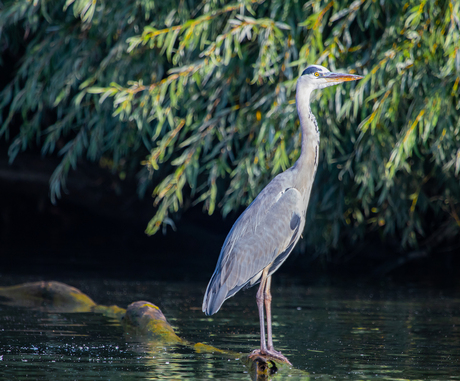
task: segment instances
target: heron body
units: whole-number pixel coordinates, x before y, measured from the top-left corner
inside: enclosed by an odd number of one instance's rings
[[[203,310],[208,316],[217,312],[225,300],[236,294],[240,289],[250,287],[260,282],[257,300],[261,329],[261,349],[255,352],[264,355],[268,355],[290,363],[287,359],[274,349],[272,340],[270,303],[271,299],[270,288],[271,276],[287,258],[300,238],[305,224],[305,218],[312,187],[318,164],[320,134],[316,120],[310,109],[310,97],[313,90],[319,89],[346,81],[357,80],[363,78],[356,75],[333,73],[320,65],[310,65],[298,79],[296,93],[296,102],[302,134],[301,153],[297,161],[292,167],[276,176],[260,193],[235,222],[224,243],[214,272],[208,285],[203,302]],[[267,343],[265,342],[264,305],[267,315]]]

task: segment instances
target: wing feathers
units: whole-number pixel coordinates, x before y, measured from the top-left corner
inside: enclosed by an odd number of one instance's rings
[[[218,311],[225,300],[233,295],[243,287],[253,285],[259,281],[263,269],[270,266],[276,270],[287,257],[292,250],[300,235],[304,222],[302,214],[302,198],[300,192],[294,188],[284,188],[273,180],[243,213],[235,223],[225,241],[214,273],[208,286],[203,303],[203,312],[210,315]]]

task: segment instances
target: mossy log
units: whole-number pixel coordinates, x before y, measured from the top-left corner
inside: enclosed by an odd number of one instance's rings
[[[97,305],[91,298],[76,288],[60,282],[52,281],[40,281],[36,282],[26,283],[8,287],[0,287],[0,295],[8,299],[8,304],[12,305],[50,310],[57,312],[91,312],[93,308]]]
[[[237,358],[239,354],[221,350],[211,346],[200,343],[194,344],[180,338],[176,334],[159,307],[149,301],[137,301],[132,303],[125,309],[114,305],[110,306],[98,305],[88,296],[76,288],[57,281],[40,281],[5,287],[0,287],[0,296],[6,298],[5,304],[64,313],[87,312],[99,313],[110,318],[116,319],[120,322],[126,333],[170,345],[178,344],[190,346],[199,353],[219,353],[228,355]]]
[[[264,380],[270,378],[280,369],[289,366],[269,356],[243,356],[239,353],[222,350],[203,343],[191,343],[177,336],[172,327],[158,306],[148,301],[137,301],[132,303],[125,309],[114,305],[110,306],[98,305],[88,296],[76,288],[57,281],[41,281],[0,288],[0,297],[7,298],[2,303],[10,305],[64,313],[75,313],[88,312],[99,313],[107,317],[118,320],[127,334],[168,345],[182,345],[187,346],[199,353],[221,354],[235,359],[239,358],[249,366],[251,375],[254,380]]]

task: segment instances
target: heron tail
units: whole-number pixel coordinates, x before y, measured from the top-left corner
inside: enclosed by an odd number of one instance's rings
[[[223,303],[227,298],[228,291],[224,285],[220,285],[220,273],[214,273],[208,285],[203,301],[202,310],[207,316],[215,314],[221,307]]]

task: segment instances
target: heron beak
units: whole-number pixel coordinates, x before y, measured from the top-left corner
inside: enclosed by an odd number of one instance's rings
[[[347,81],[353,81],[363,79],[361,78],[365,78],[362,76],[350,74],[339,73],[335,73],[331,72],[326,74],[322,76],[327,82],[335,83],[339,83]]]

